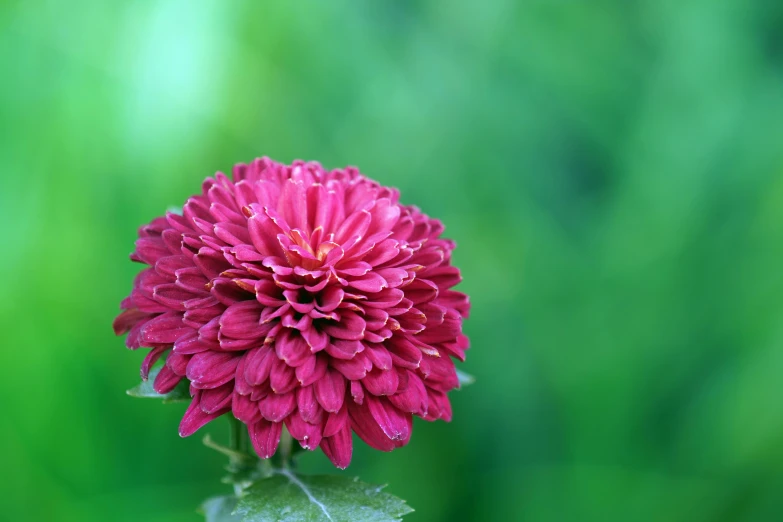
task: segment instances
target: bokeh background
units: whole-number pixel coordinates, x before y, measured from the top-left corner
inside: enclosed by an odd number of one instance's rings
[[[474,345],[462,369],[477,376],[475,385],[453,394],[453,423],[417,423],[410,445],[387,455],[359,445],[347,474],[387,486],[418,510],[407,521],[777,521],[783,510],[783,3],[776,0],[522,1],[206,1],[70,2],[5,0],[0,7],[0,398],[0,519],[12,521],[198,521],[195,509],[204,497],[229,490],[218,482],[225,459],[202,446],[199,435],[181,441],[176,428],[184,407],[128,398],[123,391],[136,384],[142,353],[129,352],[109,326],[139,267],[128,260],[137,227],[197,191],[204,177],[264,154],[278,160],[315,159],[332,168],[352,163],[446,223],[474,310],[465,327]],[[317,452],[300,459],[304,472],[333,472],[324,456]],[[205,430],[225,438],[224,422]]]

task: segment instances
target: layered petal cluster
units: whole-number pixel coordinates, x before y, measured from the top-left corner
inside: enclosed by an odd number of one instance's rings
[[[283,425],[306,450],[320,447],[335,465],[344,469],[351,460],[353,431],[370,446],[386,452],[409,442],[413,417],[450,420],[452,414],[447,392],[459,385],[452,357],[462,361],[469,342],[462,332],[462,320],[469,314],[468,296],[451,289],[461,281],[459,270],[450,264],[454,242],[440,237],[444,226],[413,207],[400,205],[398,192],[366,178],[353,168],[326,171],[318,164],[298,161],[289,166],[264,158],[234,167],[233,181],[221,173],[204,181],[201,194],[188,199],[181,214],[170,212],[141,228],[132,260],[149,265],[138,276],[113,325],[117,334],[127,333],[128,348],[151,347],[140,371],[145,380],[156,361],[165,355],[165,363],[154,382],[156,392],[167,393],[186,378],[193,399],[180,424],[180,434],[186,437],[216,417],[230,413],[247,425],[253,446],[262,459],[275,454]]]

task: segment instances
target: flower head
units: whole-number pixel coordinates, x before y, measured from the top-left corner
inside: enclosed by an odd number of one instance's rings
[[[462,361],[469,342],[462,332],[462,320],[469,312],[468,296],[450,289],[461,281],[459,270],[450,264],[454,242],[440,237],[444,226],[413,207],[398,204],[399,193],[366,178],[353,168],[325,171],[319,164],[297,161],[288,167],[265,158],[234,167],[233,181],[221,173],[204,181],[201,194],[188,198],[181,215],[170,212],[141,228],[132,260],[149,265],[138,276],[113,325],[117,335],[127,332],[128,348],[151,347],[140,369],[145,380],[154,362],[168,354],[153,384],[158,393],[169,393],[183,378],[189,381],[192,400],[180,424],[180,435],[188,436],[213,419],[230,412],[247,425],[253,446],[262,459],[275,454],[283,424],[305,449],[320,447],[335,466],[346,468],[352,455],[352,431],[372,447],[388,452],[409,442],[414,414],[427,420],[452,419],[447,392],[459,385],[452,356]]]

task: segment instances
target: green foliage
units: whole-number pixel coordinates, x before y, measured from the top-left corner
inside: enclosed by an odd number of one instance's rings
[[[309,476],[296,474],[287,470],[277,470],[273,476],[259,481],[246,490],[240,498],[236,508],[236,513],[242,515],[242,522],[299,522],[395,522],[400,520],[402,516],[413,511],[405,502],[398,498],[382,491],[382,487],[367,484],[355,479],[331,475]]]
[[[205,516],[205,522],[242,522],[244,519],[243,515],[233,514],[237,504],[237,497],[233,496],[222,496],[210,498],[201,505],[200,512]]]
[[[149,378],[125,392],[132,397],[162,399],[163,403],[184,402],[190,401],[189,386],[187,380],[183,379],[171,392],[164,394],[159,394],[154,390],[153,385],[156,377],[160,371],[161,367],[157,367],[152,369],[149,374]]]
[[[203,178],[264,153],[282,161],[315,158],[329,168],[350,164],[400,191],[403,200],[442,220],[458,247],[453,254],[474,307],[464,326],[473,346],[461,367],[479,377],[478,384],[452,394],[453,422],[416,422],[410,445],[387,454],[370,449],[356,437],[349,473],[389,487],[417,509],[405,522],[504,521],[563,522],[778,522],[783,512],[783,418],[779,388],[783,371],[783,3],[779,0],[530,0],[350,2],[346,0],[146,2],[0,1],[0,222],[4,223],[0,262],[0,309],[3,427],[0,449],[3,520],[62,522],[196,522],[194,508],[214,492],[227,458],[200,445],[201,434],[182,440],[176,429],[184,408],[131,400],[121,394],[145,356],[111,335],[111,322],[141,266],[127,261],[138,227],[199,190]],[[300,453],[297,469],[310,475],[335,472],[320,451]],[[228,440],[223,422],[202,428],[217,440]]]
[[[461,370],[457,369],[456,371],[460,386],[461,387],[475,383],[475,377]]]

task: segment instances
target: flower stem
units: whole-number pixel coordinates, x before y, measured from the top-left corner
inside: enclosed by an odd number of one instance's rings
[[[239,496],[244,488],[248,485],[247,480],[248,475],[255,466],[256,459],[251,456],[248,452],[249,448],[249,442],[247,429],[244,424],[232,415],[228,416],[229,422],[229,445],[225,453],[229,458],[228,470],[234,478],[233,482],[235,491],[235,495]]]
[[[278,450],[280,454],[280,464],[283,469],[288,469],[292,467],[293,463],[292,458],[293,440],[287,429],[284,426],[281,433],[281,437]]]
[[[247,430],[243,428],[243,424],[233,416],[229,416],[229,448],[238,453],[247,453]]]

